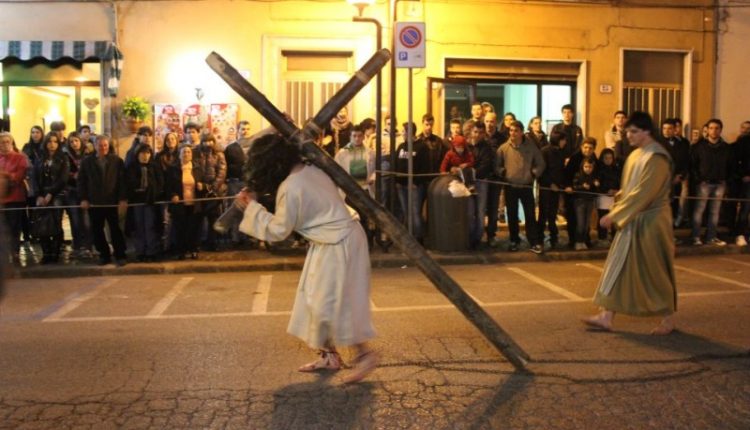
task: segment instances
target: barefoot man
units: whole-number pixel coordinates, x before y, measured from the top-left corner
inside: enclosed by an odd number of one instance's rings
[[[672,162],[668,152],[653,138],[654,128],[650,115],[644,112],[633,112],[625,126],[628,140],[635,149],[625,163],[620,191],[615,197],[615,202],[611,212],[600,220],[601,226],[608,229],[614,224],[618,229],[606,261],[603,273],[593,300],[601,309],[601,313],[583,320],[590,328],[611,331],[614,315],[618,312],[635,316],[662,316],[661,323],[650,332],[655,335],[667,335],[674,329],[673,315],[676,310],[676,290],[673,264],[674,246],[670,207],[670,197]]]

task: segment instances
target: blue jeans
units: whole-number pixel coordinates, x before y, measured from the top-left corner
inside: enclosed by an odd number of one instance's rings
[[[412,215],[412,235],[416,238],[422,238],[424,235],[423,227],[424,223],[422,219],[422,208],[425,197],[425,187],[421,185],[412,185],[413,197],[412,206],[410,211]],[[408,202],[408,185],[396,184],[396,187],[400,204],[404,218],[404,224],[408,226],[408,215],[409,211],[407,210]]]
[[[235,178],[227,179],[227,196],[232,197],[236,196],[242,189],[246,185],[240,180]],[[239,230],[239,222],[230,228],[229,232],[230,240],[234,243],[238,243],[243,239],[247,239],[247,237],[241,234]],[[225,206],[232,204],[232,200],[225,200]]]
[[[709,212],[707,223],[706,241],[716,238],[717,232],[717,226],[719,218],[721,205],[721,200],[724,195],[726,187],[726,182],[717,183],[712,183],[702,182],[697,186],[698,198],[695,203],[695,207],[693,215],[692,238],[699,238],[703,215],[707,205],[709,205]],[[714,198],[710,203],[707,202],[709,197]]]
[[[591,216],[596,200],[595,198],[584,197],[578,196],[575,201],[576,221],[576,232],[575,241],[578,243],[584,243],[588,244],[590,241],[590,230]]]
[[[90,223],[88,217],[88,213],[79,207],[75,207],[66,209],[70,223],[72,238],[73,250],[85,249],[90,250],[92,245],[90,229]],[[77,206],[81,204],[76,189],[69,189],[65,191],[63,198],[65,206]]]
[[[133,207],[135,220],[135,229],[134,233],[135,251],[138,256],[156,256],[160,250],[160,239],[157,230],[156,224],[158,217],[157,211],[161,208],[155,205],[145,205],[143,206],[137,206]]]

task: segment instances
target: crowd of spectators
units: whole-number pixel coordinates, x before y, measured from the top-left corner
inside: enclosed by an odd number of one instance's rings
[[[467,227],[470,248],[499,247],[498,220],[504,217],[509,230],[507,250],[514,252],[525,246],[519,227],[523,218],[528,249],[535,253],[566,246],[575,250],[609,246],[613,232],[598,226],[595,220],[609,213],[620,185],[620,171],[633,149],[628,143],[624,112],[616,112],[597,155],[597,138],[586,136],[576,122],[573,105],[562,106],[562,121],[551,129],[549,136],[543,131],[541,118],[533,117],[526,128],[511,112],[505,113],[500,124],[490,103],[473,103],[470,120],[451,119],[444,139],[434,133],[434,116],[424,114],[419,134],[415,123],[404,123],[397,134],[395,164],[391,166],[388,116],[382,130],[369,118],[355,125],[343,108],[316,142],[370,194],[385,203],[390,199],[391,184],[396,193],[394,212],[405,224],[411,219],[411,232],[420,241],[424,241],[430,220],[425,216],[428,184],[438,175],[452,175],[465,182],[471,192]],[[214,136],[192,123],[185,125],[183,142],[174,132],[155,142],[151,127],[141,127],[123,159],[118,156],[106,135],[93,136],[88,125],[66,135],[64,123],[54,122],[47,133],[39,126],[32,127],[28,141],[19,148],[11,133],[0,133],[0,171],[5,176],[7,188],[3,203],[12,260],[18,264],[22,243],[38,242],[42,248],[41,264],[59,263],[64,246],[63,215],[67,215],[70,228],[70,258],[84,260],[97,258],[99,264],[125,265],[129,239],[137,261],[150,262],[166,258],[198,258],[200,251],[267,245],[240,234],[236,228],[221,236],[211,228],[227,203],[244,186],[243,173],[247,150],[253,143],[249,122],[241,121],[237,127],[239,139],[220,149]],[[691,245],[725,246],[726,242],[719,237],[717,226],[723,221],[736,245],[746,246],[750,205],[750,121],[743,122],[739,138],[731,145],[722,138],[723,123],[717,119],[707,121],[703,134],[693,143],[684,138],[680,118],[662,120],[659,139],[672,157],[673,196],[672,209],[675,227],[691,227]],[[383,135],[380,195],[376,196],[376,133]],[[557,224],[565,220],[568,240],[562,241]],[[363,214],[359,214],[367,231],[373,230]],[[408,196],[410,182],[413,197],[410,208]],[[408,178],[410,161],[413,177]]]

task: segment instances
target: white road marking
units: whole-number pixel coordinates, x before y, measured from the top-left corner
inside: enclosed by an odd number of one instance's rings
[[[737,281],[732,279],[706,273],[702,271],[692,269],[682,266],[675,265],[674,267],[679,270],[698,276],[729,284],[738,286],[743,288],[750,289],[750,284],[745,283]]]
[[[377,307],[372,299],[370,299],[370,306],[372,311],[376,311],[380,308]]]
[[[571,300],[580,301],[585,299],[565,289],[532,274],[519,268],[513,267],[508,267],[507,269],[539,285],[547,289]]]
[[[584,267],[600,272],[600,273],[603,272],[603,268],[590,263],[578,263],[575,265],[579,266]]]
[[[750,263],[748,262],[739,261],[731,258],[717,258],[720,260],[730,262],[741,265],[746,266],[750,266]]]
[[[195,278],[191,277],[184,277],[179,280],[165,296],[148,312],[147,317],[151,318],[155,318],[161,316],[177,297],[185,286]]]
[[[269,298],[270,289],[273,277],[272,275],[261,275],[257,287],[252,305],[252,309],[251,313],[256,314],[268,314],[267,310]]]
[[[125,321],[151,320],[202,319],[241,317],[261,317],[290,316],[292,311],[273,311],[262,313],[247,312],[215,313],[173,314],[150,317],[142,315],[138,316],[112,316],[90,317],[72,317],[52,320],[48,322],[102,322]],[[522,306],[533,306],[582,303],[591,301],[587,298],[573,299],[554,299],[484,303],[484,308],[496,308]],[[456,309],[451,303],[442,305],[426,305],[404,306],[373,309],[373,312],[381,313],[390,312],[403,312],[445,310]],[[741,294],[750,294],[750,290],[731,290],[727,291],[711,291],[680,293],[679,297],[694,297]]]
[[[42,322],[54,322],[58,321],[66,315],[74,310],[90,299],[94,297],[102,291],[121,280],[117,278],[107,279],[91,291],[80,296],[74,298],[59,309],[42,320]]]

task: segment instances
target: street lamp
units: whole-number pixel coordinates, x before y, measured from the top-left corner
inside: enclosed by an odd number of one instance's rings
[[[382,123],[382,74],[379,70],[376,76],[376,148],[375,161],[376,169],[375,192],[377,201],[381,201],[381,190],[382,186],[381,182],[382,158],[382,135],[381,131]],[[374,0],[346,0],[351,4],[357,7],[360,16],[353,17],[353,22],[370,22],[376,26],[376,43],[378,52],[382,49],[382,25],[377,19],[362,17],[363,9],[374,2]]]
[[[359,13],[359,17],[362,17],[363,12],[366,7],[373,4],[375,0],[347,0],[348,2],[356,7],[357,7]]]

